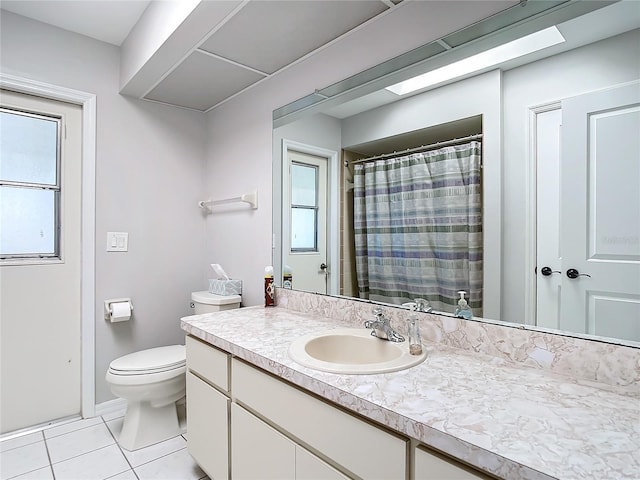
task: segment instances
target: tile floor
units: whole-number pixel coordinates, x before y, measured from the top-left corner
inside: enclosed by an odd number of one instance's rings
[[[208,480],[207,476],[197,465],[187,451],[185,437],[181,435],[157,444],[131,452],[120,448],[115,439],[122,426],[124,411],[84,420],[78,420],[12,439],[0,441],[0,480],[105,480]]]

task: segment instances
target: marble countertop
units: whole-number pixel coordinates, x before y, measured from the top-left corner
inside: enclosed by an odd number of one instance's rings
[[[344,375],[320,372],[299,365],[288,357],[288,346],[298,336],[346,326],[325,317],[275,307],[267,308],[259,306],[182,318],[181,326],[186,332],[320,396],[480,469],[506,479],[640,479],[640,400],[605,389],[583,384],[570,378],[534,368],[504,365],[493,357],[436,344],[425,344],[428,356],[424,363],[406,370],[379,375]]]

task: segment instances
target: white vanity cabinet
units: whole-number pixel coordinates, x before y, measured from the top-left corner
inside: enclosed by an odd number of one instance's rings
[[[187,435],[189,452],[211,478],[240,480],[249,479],[343,480],[353,478],[443,480],[486,479],[491,478],[418,445],[413,447],[409,438],[397,434],[346,411],[273,375],[253,366],[199,340],[187,336]]]
[[[416,446],[414,450],[414,457],[415,465],[414,476],[415,480],[489,480],[493,478],[459,463],[454,460],[425,448],[421,446]]]
[[[229,355],[194,338],[188,336],[186,340],[187,362],[187,376],[186,380],[187,396],[187,441],[188,451],[211,479],[229,479],[229,426],[228,422],[230,402],[228,395],[228,385]]]
[[[235,400],[249,408],[292,437],[297,439],[344,470],[362,478],[393,479],[406,479],[407,439],[400,437],[341,410],[271,375],[234,358],[232,362],[232,390]],[[330,470],[329,466],[307,461],[308,478],[314,478],[311,468]],[[306,472],[301,470],[296,478],[305,478]],[[295,465],[305,465],[306,458]]]
[[[251,413],[234,403],[231,407],[231,469],[234,480],[247,480],[251,479],[272,480],[347,480],[348,478]]]

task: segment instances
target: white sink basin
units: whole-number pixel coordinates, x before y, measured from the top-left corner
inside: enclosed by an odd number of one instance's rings
[[[333,373],[356,374],[372,374],[392,372],[405,369],[417,365],[426,359],[426,352],[424,348],[422,355],[410,355],[407,341],[396,343],[371,336],[371,330],[363,328],[343,328],[330,330],[301,337],[292,342],[289,349],[289,355],[296,363],[316,370]]]

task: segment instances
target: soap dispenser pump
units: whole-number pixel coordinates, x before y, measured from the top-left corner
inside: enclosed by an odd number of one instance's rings
[[[458,302],[458,305],[455,310],[454,314],[456,317],[463,318],[468,320],[472,319],[473,315],[472,311],[464,297],[467,291],[458,291],[460,298]]]
[[[420,332],[419,327],[419,320],[416,314],[418,307],[414,302],[410,307],[412,312],[407,322],[408,324],[409,350],[410,355],[422,355],[422,345]]]

